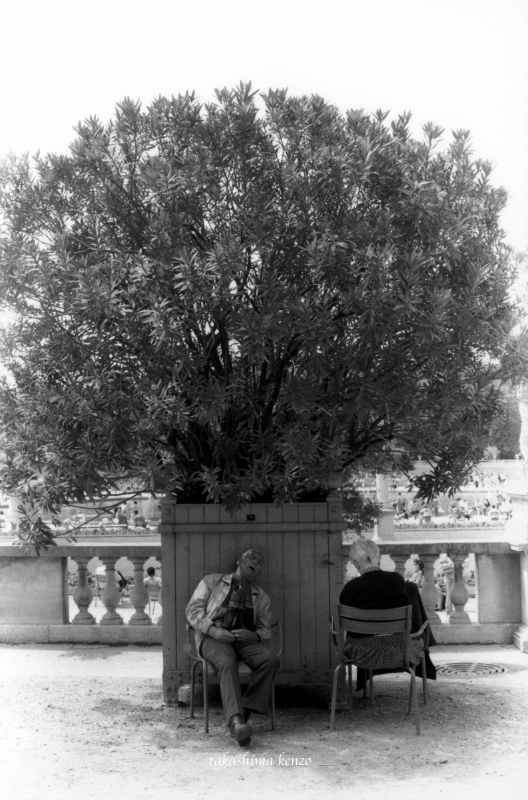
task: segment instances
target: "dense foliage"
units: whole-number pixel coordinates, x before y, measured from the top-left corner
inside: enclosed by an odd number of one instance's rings
[[[513,317],[507,294],[513,275],[498,219],[506,194],[490,185],[490,165],[472,157],[468,131],[455,132],[447,150],[437,150],[442,129],[427,123],[421,142],[409,136],[409,114],[388,125],[385,113],[341,112],[318,97],[289,98],[282,90],[263,95],[261,112],[249,86],[217,92],[217,103],[202,107],[192,94],[156,101],[146,110],[127,99],[107,125],[92,117],[78,126],[70,154],[5,159],[0,176],[0,304],[12,321],[1,342],[2,358],[10,373],[0,395],[5,456],[3,487],[50,511],[72,498],[79,500],[111,490],[122,477],[131,476],[147,489],[175,491],[185,501],[211,500],[234,506],[247,499],[285,501],[323,496],[335,474],[365,460],[403,470],[418,453],[432,464],[431,474],[419,480],[423,495],[455,485],[481,452],[482,431],[496,413],[499,383],[525,369],[523,338],[507,341]]]
[[[491,423],[486,438],[485,436],[486,447],[495,447],[498,452],[498,458],[505,459],[514,459],[520,451],[520,446],[519,442],[521,426],[521,421],[518,406],[518,399],[515,393],[507,387],[503,387],[501,391],[502,403],[502,408],[497,416]]]

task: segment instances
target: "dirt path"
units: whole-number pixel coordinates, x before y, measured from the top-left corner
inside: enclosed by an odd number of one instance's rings
[[[242,790],[256,799],[291,797],[316,798],[399,798],[423,795],[429,798],[496,798],[508,790],[524,794],[528,779],[528,657],[511,648],[438,648],[435,661],[474,660],[505,664],[509,670],[505,675],[487,678],[444,678],[431,685],[431,704],[422,710],[422,736],[416,737],[413,722],[404,715],[408,681],[403,675],[378,679],[376,707],[372,710],[359,698],[352,714],[338,714],[338,733],[330,733],[326,699],[321,693],[277,688],[277,731],[270,732],[268,719],[257,720],[252,746],[244,751],[227,736],[219,703],[213,702],[210,736],[203,733],[201,710],[196,720],[190,720],[188,708],[168,709],[163,706],[157,674],[162,662],[158,648],[132,648],[123,655],[123,648],[42,647],[4,647],[0,647],[1,683],[0,743],[2,795],[20,800],[67,800],[126,796],[146,798],[177,797],[182,793],[191,798],[225,799]]]

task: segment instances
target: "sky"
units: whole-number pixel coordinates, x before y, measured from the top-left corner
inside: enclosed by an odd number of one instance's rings
[[[510,199],[501,219],[507,242],[520,251],[528,248],[528,1],[519,0],[83,0],[0,0],[0,157],[10,152],[67,152],[78,121],[92,115],[108,122],[117,103],[127,95],[147,105],[159,95],[172,96],[192,89],[204,103],[214,101],[214,89],[251,81],[255,89],[288,88],[290,94],[319,94],[342,109],[361,108],[372,113],[381,108],[393,118],[407,109],[413,113],[413,133],[420,137],[422,124],[432,120],[445,128],[444,143],[447,148],[452,129],[470,129],[475,155],[493,163],[493,184],[505,187]]]

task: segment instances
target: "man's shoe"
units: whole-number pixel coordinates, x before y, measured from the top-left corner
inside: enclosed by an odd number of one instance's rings
[[[235,714],[231,718],[228,725],[231,734],[239,744],[242,747],[249,745],[253,731],[252,727],[244,720],[243,716],[239,714]]]

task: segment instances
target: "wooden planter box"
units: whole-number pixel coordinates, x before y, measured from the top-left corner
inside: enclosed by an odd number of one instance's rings
[[[329,620],[343,584],[342,549],[342,506],[340,496],[330,495],[326,502],[277,505],[271,504],[247,505],[233,515],[220,505],[177,505],[172,498],[162,499],[162,522],[159,528],[161,534],[163,581],[163,642],[165,703],[176,706],[178,688],[190,680],[189,658],[185,652],[185,608],[195,587],[207,573],[230,573],[235,570],[238,557],[249,548],[258,547],[264,553],[265,563],[258,582],[270,596],[273,621],[280,620],[283,626],[284,646],[277,683],[329,683],[334,661],[329,634]]]

